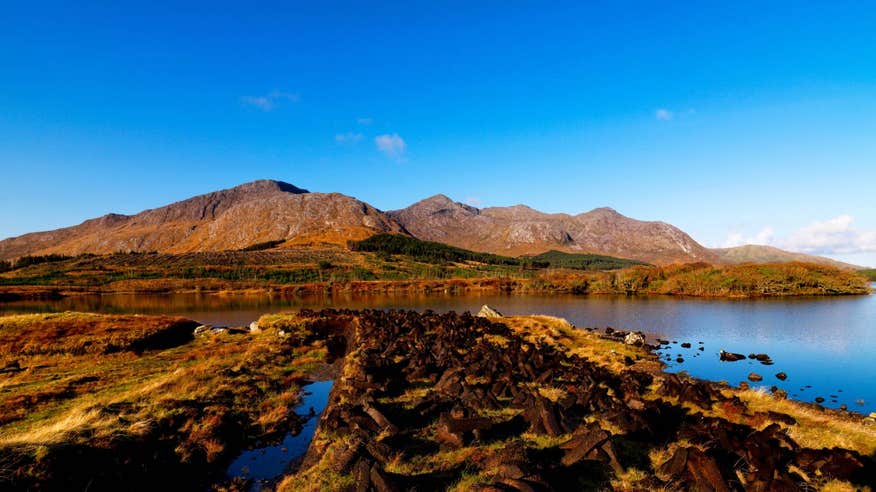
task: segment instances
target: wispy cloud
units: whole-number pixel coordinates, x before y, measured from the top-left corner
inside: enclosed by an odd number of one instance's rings
[[[796,230],[783,237],[776,237],[774,229],[768,226],[753,236],[749,236],[737,231],[731,232],[722,246],[731,247],[749,244],[769,245],[796,252],[819,255],[838,255],[876,252],[876,230],[861,230],[853,227],[854,220],[852,216],[845,214],[826,220],[813,222],[806,226]]]
[[[402,137],[395,133],[391,134],[385,134],[377,136],[374,140],[378,150],[390,158],[400,162],[404,161],[407,148],[406,143]]]
[[[292,102],[298,102],[300,98],[298,94],[279,91],[275,90],[266,95],[256,96],[245,96],[241,97],[241,100],[244,104],[252,106],[263,111],[271,111],[277,107],[280,103],[285,101]]]
[[[365,137],[361,133],[348,132],[344,133],[335,135],[335,141],[341,143],[355,143],[360,141]]]
[[[357,123],[361,125],[366,126],[370,125],[374,122],[373,118],[369,117],[359,117],[361,118],[357,118]]]
[[[664,108],[658,108],[654,114],[656,119],[662,121],[668,121],[674,119],[674,113],[668,109]]]

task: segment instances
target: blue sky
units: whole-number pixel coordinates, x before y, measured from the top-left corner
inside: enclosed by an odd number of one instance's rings
[[[69,225],[109,212],[130,213],[259,178],[280,179],[314,191],[339,191],[386,209],[399,208],[437,192],[481,206],[523,203],[545,211],[575,213],[606,205],[634,218],[670,221],[709,247],[755,241],[876,266],[876,8],[863,2],[742,2],[613,2],[609,5],[551,2],[383,2],[379,4],[319,2],[250,5],[216,2],[180,6],[174,2],[135,5],[10,2],[0,17],[0,171],[2,175],[0,238]]]

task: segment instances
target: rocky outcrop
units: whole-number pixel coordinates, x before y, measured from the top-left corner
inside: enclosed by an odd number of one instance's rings
[[[483,305],[477,314],[478,317],[489,318],[500,318],[503,316],[500,312],[493,308],[488,305]]]
[[[725,395],[717,385],[665,373],[658,381],[651,375],[631,370],[615,372],[570,353],[560,345],[529,341],[505,325],[471,315],[373,311],[329,311],[299,313],[308,323],[309,336],[325,338],[329,346],[345,347],[347,356],[314,440],[322,444],[310,448],[299,473],[304,481],[318,468],[333,476],[354,475],[357,490],[443,490],[466,477],[477,476],[473,490],[585,490],[610,488],[611,480],[633,467],[641,471],[629,486],[635,490],[791,490],[822,475],[862,484],[873,478],[873,460],[848,450],[802,448],[778,423],[756,428],[709,416],[715,407],[740,414],[750,412],[739,398]],[[792,417],[773,412],[759,417],[796,426]],[[643,397],[657,381],[656,397]],[[660,450],[660,459],[648,458]]]

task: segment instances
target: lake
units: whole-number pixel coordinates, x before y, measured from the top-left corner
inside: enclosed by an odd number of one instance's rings
[[[763,376],[763,381],[751,386],[777,386],[798,400],[814,401],[816,397],[826,398],[824,405],[834,407],[844,404],[851,410],[867,413],[876,411],[876,365],[872,362],[876,349],[876,296],[820,297],[734,300],[648,296],[486,295],[349,296],[300,298],[225,296],[205,294],[176,294],[172,295],[115,295],[72,297],[59,300],[0,303],[0,314],[20,312],[48,312],[70,310],[115,313],[176,314],[210,324],[236,326],[247,325],[263,314],[295,309],[328,307],[476,311],[485,303],[508,315],[539,313],[566,318],[578,326],[643,331],[653,339],[658,337],[679,342],[659,352],[672,357],[666,370],[687,372],[693,376],[737,384],[753,371]],[[756,361],[720,362],[718,352],[722,350],[746,354],[767,353],[775,364],[766,367]],[[774,375],[781,371],[788,375],[787,381],[780,381]],[[678,354],[684,357],[684,363],[674,362]],[[691,343],[691,349],[680,348],[683,342]]]

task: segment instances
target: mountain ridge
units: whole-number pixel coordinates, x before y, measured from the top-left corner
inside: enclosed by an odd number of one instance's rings
[[[328,243],[345,246],[349,240],[360,240],[378,233],[396,233],[476,251],[513,256],[540,254],[552,250],[613,256],[657,264],[700,262],[719,264],[773,261],[809,261],[850,269],[856,266],[825,258],[789,252],[766,246],[749,245],[737,248],[707,248],[673,225],[662,221],[642,221],[625,216],[613,208],[605,206],[575,214],[542,212],[524,204],[480,208],[453,200],[445,194],[432,195],[401,209],[384,212],[356,198],[338,193],[313,192],[282,181],[262,179],[192,197],[130,215],[110,213],[65,228],[31,233],[0,240],[0,260],[29,255],[51,254],[112,253],[119,251],[153,251],[179,253],[241,249],[261,242],[276,241],[299,245]]]

